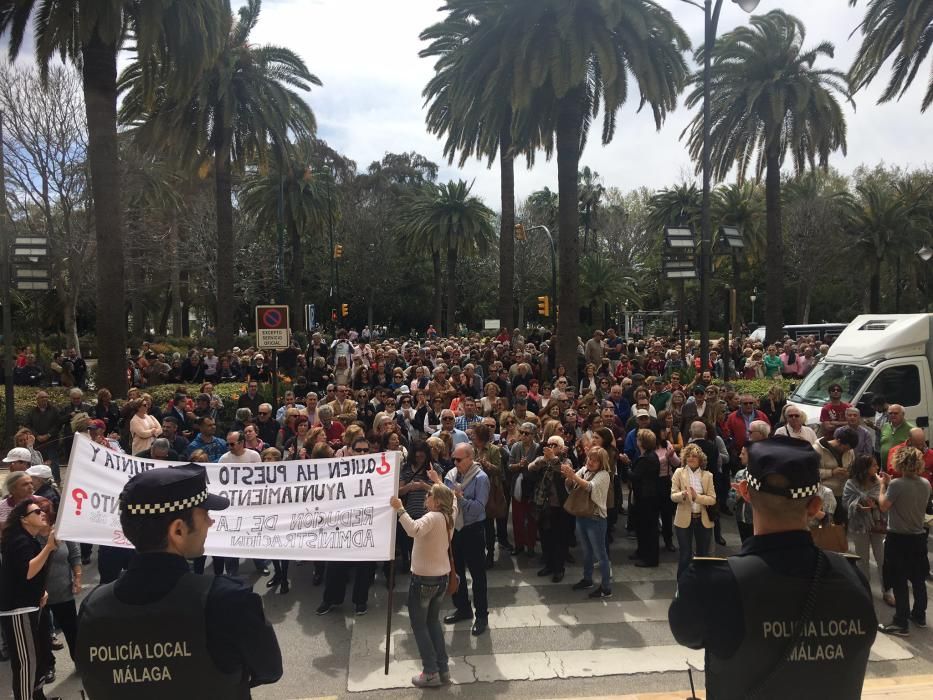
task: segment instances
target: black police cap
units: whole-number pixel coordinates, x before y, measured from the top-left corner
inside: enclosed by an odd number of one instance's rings
[[[186,465],[148,470],[131,478],[127,483],[120,496],[121,509],[130,515],[159,515],[182,511],[195,507],[211,510],[224,510],[231,504],[227,498],[211,494],[207,491],[207,477],[205,468],[199,464],[191,463]]]
[[[805,499],[819,494],[820,479],[819,472],[820,458],[809,442],[788,437],[778,436],[748,444],[748,482],[750,487],[760,492],[772,494],[792,499]],[[787,486],[776,486],[773,479],[770,484],[767,478],[773,475],[780,476]]]

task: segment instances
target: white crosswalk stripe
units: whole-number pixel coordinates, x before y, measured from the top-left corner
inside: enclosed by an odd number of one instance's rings
[[[488,631],[479,637],[469,635],[470,622],[445,627],[452,681],[456,684],[503,681],[519,681],[641,674],[704,669],[703,651],[690,650],[676,644],[667,625],[667,611],[674,592],[675,563],[663,562],[655,570],[615,564],[612,600],[587,600],[586,592],[572,592],[570,586],[581,577],[580,566],[569,566],[563,583],[535,576],[535,562],[524,557],[510,559],[506,554],[488,574],[490,609]],[[349,693],[411,687],[410,679],[422,670],[405,605],[408,577],[401,577],[397,584],[391,630],[391,661],[388,675],[384,674],[385,622],[384,609],[353,621],[348,689]],[[872,649],[871,661],[893,661],[913,658],[912,651],[894,638],[879,635]],[[614,546],[613,560],[622,558]]]

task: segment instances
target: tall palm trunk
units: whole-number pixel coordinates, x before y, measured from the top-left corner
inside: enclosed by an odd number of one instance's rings
[[[573,387],[577,381],[577,340],[579,320],[578,288],[579,282],[578,195],[578,173],[582,119],[582,87],[571,91],[563,98],[559,107],[556,130],[559,204],[558,211],[559,238],[558,242],[559,276],[558,306],[561,310],[556,330],[557,336],[556,360],[558,364],[564,364]]]
[[[766,199],[766,286],[767,294],[765,314],[767,340],[773,342],[778,341],[783,335],[784,269],[783,254],[783,235],[781,215],[780,158],[780,146],[776,138],[767,148]]]
[[[128,388],[125,373],[125,354],[126,350],[124,242],[117,128],[117,51],[115,45],[103,43],[96,31],[82,47],[82,71],[88,130],[88,157],[94,206],[97,253],[97,350],[98,356],[96,386],[109,388],[116,399],[124,397]]]
[[[458,261],[457,249],[455,245],[448,245],[447,258],[447,307],[446,314],[447,322],[445,332],[447,336],[451,336],[455,335],[456,282],[457,259]]]
[[[218,146],[215,151],[215,197],[217,241],[216,296],[216,345],[220,348],[229,348],[233,346],[234,276],[234,253],[231,152],[232,129],[223,129]]]
[[[169,244],[170,248],[170,282],[172,309],[171,316],[172,334],[177,337],[181,335],[182,324],[181,315],[182,302],[181,297],[179,244],[180,236],[180,225],[178,216],[174,214],[170,232]]]
[[[505,327],[511,329],[514,324],[513,308],[514,304],[514,264],[515,248],[514,237],[515,217],[514,194],[514,156],[512,152],[511,125],[511,116],[503,124],[500,134],[501,213],[501,221],[499,245],[500,259],[499,302],[498,301],[500,323]]]
[[[443,279],[441,265],[441,258],[439,250],[432,250],[432,259],[434,280],[433,291],[433,311],[432,315],[434,328],[440,333],[442,328],[442,293]]]
[[[290,315],[292,326],[299,329],[303,315],[303,253],[299,228],[293,216],[288,215],[287,220],[287,227],[289,235],[290,251],[290,266],[287,287],[291,289],[291,298]]]

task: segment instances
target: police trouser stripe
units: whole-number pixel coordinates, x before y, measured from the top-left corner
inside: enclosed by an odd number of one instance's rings
[[[14,644],[19,663],[18,677],[15,682],[14,689],[14,697],[18,700],[28,700],[32,698],[36,682],[35,678],[37,663],[37,658],[31,618],[33,614],[38,615],[38,613],[29,613],[12,616],[11,620],[14,639]]]

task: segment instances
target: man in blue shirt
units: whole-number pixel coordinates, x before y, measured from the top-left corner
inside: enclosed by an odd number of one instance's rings
[[[452,410],[444,409],[441,413],[441,428],[432,435],[439,438],[442,431],[446,431],[450,433],[454,446],[462,444],[469,444],[470,440],[465,431],[458,429],[455,425],[456,416]]]
[[[487,598],[485,523],[490,484],[488,477],[479,463],[475,462],[473,448],[469,443],[456,445],[451,456],[455,467],[445,475],[444,484],[454,492],[458,503],[452,546],[456,573],[461,583],[452,600],[457,609],[443,619],[446,624],[453,624],[459,621],[473,619],[474,615],[466,585],[466,569],[470,572],[475,609],[475,619],[472,629],[472,636],[480,636],[487,628],[488,609]]]
[[[189,460],[192,453],[197,450],[204,450],[207,454],[211,462],[215,463],[219,461],[220,457],[228,451],[228,446],[226,441],[215,436],[216,425],[213,419],[209,417],[203,417],[198,426],[199,432],[189,444],[185,454]]]

